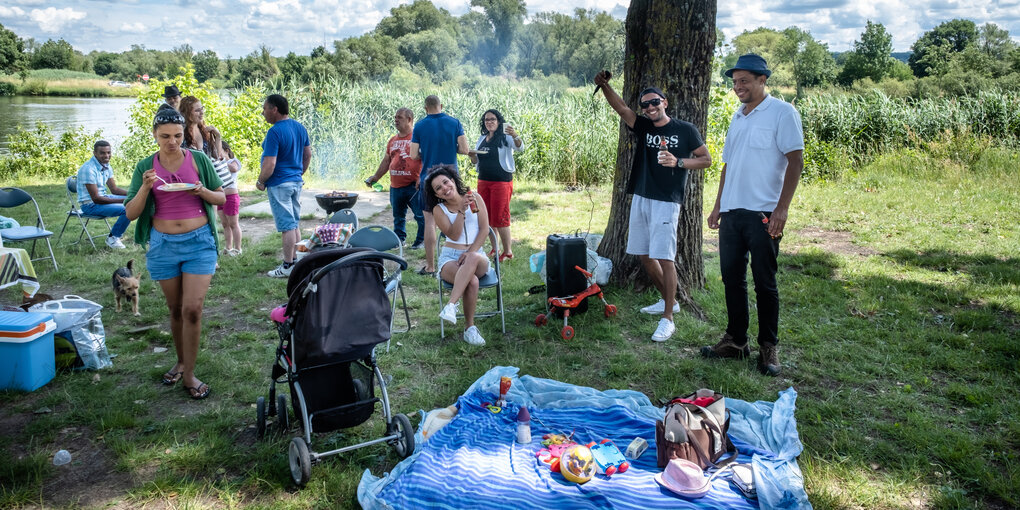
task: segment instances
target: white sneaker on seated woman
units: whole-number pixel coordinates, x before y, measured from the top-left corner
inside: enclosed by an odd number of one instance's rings
[[[446,235],[447,239],[439,254],[438,266],[441,278],[453,286],[449,300],[439,315],[441,319],[455,324],[457,320],[457,303],[462,300],[466,329],[464,335],[465,341],[472,345],[484,345],[485,342],[474,323],[479,287],[479,279],[489,271],[489,261],[481,249],[486,237],[479,232],[489,232],[488,217],[483,200],[477,193],[472,192],[461,182],[457,170],[450,165],[437,165],[431,169],[425,182],[427,202],[433,213],[437,227]]]

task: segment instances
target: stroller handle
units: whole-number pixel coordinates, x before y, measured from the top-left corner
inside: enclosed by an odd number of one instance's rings
[[[348,255],[325,266],[315,271],[309,280],[309,284],[315,284],[330,271],[338,267],[349,264],[364,259],[386,259],[395,262],[399,265],[401,271],[406,270],[408,265],[405,259],[387,252],[369,251],[363,251]]]

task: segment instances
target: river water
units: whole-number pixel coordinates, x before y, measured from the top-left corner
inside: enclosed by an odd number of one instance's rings
[[[19,126],[33,130],[38,122],[49,126],[54,135],[58,135],[76,126],[84,126],[88,133],[101,130],[103,138],[111,142],[115,151],[129,134],[130,106],[135,103],[135,98],[84,98],[62,97],[0,96],[0,154],[8,153],[8,138]]]

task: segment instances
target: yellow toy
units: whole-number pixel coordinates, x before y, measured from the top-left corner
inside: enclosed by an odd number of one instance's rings
[[[569,481],[580,484],[584,484],[592,478],[596,471],[596,466],[590,449],[583,445],[573,445],[562,453],[559,466],[561,474]]]

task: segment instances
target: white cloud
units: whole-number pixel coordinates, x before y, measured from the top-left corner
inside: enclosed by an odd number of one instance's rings
[[[147,28],[145,24],[141,22],[137,22],[133,23],[124,23],[121,27],[119,31],[127,33],[143,33],[147,31]]]
[[[30,19],[38,24],[39,28],[44,32],[52,33],[60,31],[63,27],[69,23],[85,18],[86,12],[77,11],[70,7],[59,9],[53,7],[49,7],[45,9],[33,9],[29,14]]]
[[[25,12],[18,7],[8,7],[0,5],[0,17],[19,17],[24,16]]]

